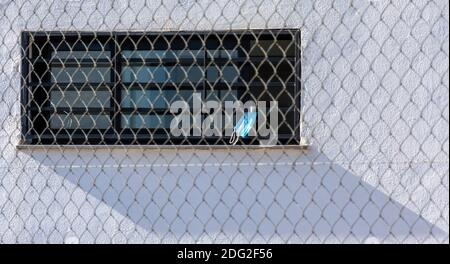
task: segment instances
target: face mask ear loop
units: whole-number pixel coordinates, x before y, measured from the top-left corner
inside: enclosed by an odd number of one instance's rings
[[[233,145],[235,145],[237,142],[239,138],[239,137],[234,129],[233,132],[230,138],[229,143]]]
[[[238,128],[241,126],[239,125],[243,120],[244,119],[245,121],[245,113],[241,118],[236,125],[233,130],[233,132],[230,138],[229,143],[233,145],[234,145],[238,142],[239,138],[240,135],[237,133],[241,133],[241,131],[236,131],[239,130],[237,129],[242,130]]]

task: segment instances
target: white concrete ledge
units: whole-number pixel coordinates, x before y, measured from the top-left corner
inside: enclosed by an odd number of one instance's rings
[[[20,144],[15,147],[20,150],[32,150],[41,149],[45,150],[50,149],[62,149],[60,150],[69,149],[84,149],[88,150],[103,149],[136,149],[145,150],[168,149],[175,150],[179,149],[184,150],[219,150],[217,149],[226,150],[267,150],[274,149],[281,150],[279,149],[300,150],[307,150],[310,146],[305,144],[301,145],[281,145],[271,146],[249,145],[38,145],[24,144]]]

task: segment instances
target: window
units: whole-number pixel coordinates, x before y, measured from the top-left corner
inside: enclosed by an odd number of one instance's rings
[[[24,32],[22,36],[22,138],[25,144],[51,144],[126,145],[133,144],[180,145],[229,144],[230,133],[240,117],[236,111],[225,112],[225,102],[245,102],[252,101],[259,107],[258,101],[267,104],[268,110],[271,101],[276,102],[277,118],[267,115],[265,124],[259,118],[254,127],[267,125],[269,121],[278,119],[276,144],[299,144],[300,102],[300,31],[286,30],[229,31],[225,32]],[[176,122],[185,109],[172,108],[177,101],[186,102],[189,127],[182,133],[173,133],[172,128],[182,124]],[[258,144],[267,136],[257,132],[240,138],[237,144]],[[208,120],[220,121],[222,125],[214,128],[213,133],[202,133],[217,124]],[[218,102],[212,106],[221,106],[217,112],[206,103],[210,101]],[[195,115],[195,103],[200,100],[200,113]]]

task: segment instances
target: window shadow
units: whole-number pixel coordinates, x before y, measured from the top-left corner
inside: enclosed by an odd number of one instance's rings
[[[66,218],[71,230],[78,236],[89,234],[93,240],[104,235],[112,237],[123,231],[126,240],[138,234],[138,241],[163,242],[301,242],[348,242],[352,243],[367,242],[424,242],[434,237],[438,241],[448,239],[448,232],[441,229],[381,190],[363,181],[361,175],[356,175],[338,164],[331,161],[314,149],[310,149],[303,153],[297,150],[275,150],[265,149],[248,151],[240,150],[201,150],[197,151],[181,150],[162,150],[153,152],[135,149],[77,150],[35,150],[25,151],[38,165],[35,176],[60,181],[65,190],[55,192],[53,199],[61,200],[62,217]],[[81,217],[80,226],[74,226],[74,220]],[[127,232],[120,229],[128,223]],[[424,173],[432,173],[425,169]]]

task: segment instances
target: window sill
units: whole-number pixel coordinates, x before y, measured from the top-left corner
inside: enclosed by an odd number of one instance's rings
[[[259,145],[34,145],[20,144],[15,147],[19,150],[31,150],[42,149],[46,150],[51,149],[60,149],[62,150],[69,149],[124,149],[157,150],[155,149],[172,150],[221,150],[219,149],[228,150],[256,150],[260,149],[264,150],[273,149],[305,150],[309,148],[309,144],[291,145],[261,146]]]

